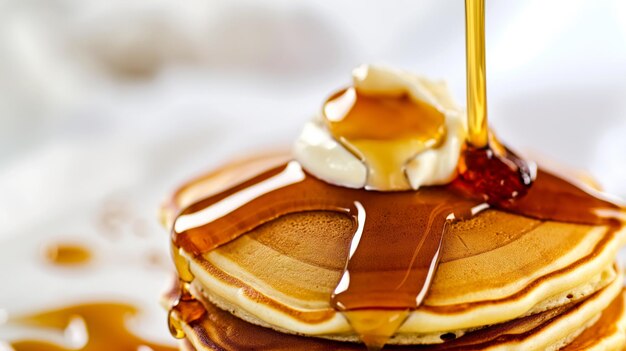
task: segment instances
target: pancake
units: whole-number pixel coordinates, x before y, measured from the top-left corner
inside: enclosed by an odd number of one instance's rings
[[[623,280],[621,275],[611,284],[583,301],[570,303],[544,312],[470,333],[462,337],[444,344],[425,346],[399,346],[387,345],[386,350],[450,350],[555,350],[560,349],[568,351],[591,350],[620,350],[626,343],[626,312],[624,308],[624,301],[626,294],[622,289]],[[271,329],[248,323],[217,307],[205,299],[200,299],[208,312],[202,320],[184,326],[187,337],[183,350],[262,350],[266,351],[281,350],[338,350],[342,351],[355,350],[365,350],[363,345],[279,333]]]
[[[535,220],[497,210],[487,210],[470,220],[456,223],[446,235],[440,263],[430,290],[422,306],[412,312],[389,344],[429,344],[442,342],[442,336],[457,338],[469,331],[539,313],[584,299],[616,279],[612,263],[624,236],[624,231],[615,231],[605,227]],[[181,252],[188,262],[195,277],[194,286],[204,292],[204,296],[249,322],[288,333],[309,335],[346,341],[356,341],[357,337],[344,317],[329,306],[330,296],[340,277],[352,232],[352,222],[346,216],[333,212],[316,211],[287,215],[256,228],[245,235],[204,255],[194,256]],[[261,168],[285,161],[283,154],[236,163],[212,174],[198,178],[177,191],[164,208],[163,222],[170,227],[176,213],[189,204],[248,178]]]

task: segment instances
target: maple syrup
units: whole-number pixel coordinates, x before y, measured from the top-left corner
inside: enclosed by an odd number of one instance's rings
[[[168,294],[170,299],[168,317],[168,325],[171,335],[178,339],[184,338],[185,334],[181,322],[189,324],[199,320],[204,316],[206,312],[201,303],[194,298],[190,291],[190,285],[194,278],[193,274],[189,268],[189,264],[181,254],[178,246],[173,242],[171,246],[171,251],[177,274],[177,280],[176,285],[172,291]]]
[[[442,113],[428,103],[411,98],[407,92],[397,95],[370,95],[351,87],[335,94],[328,99],[323,107],[323,118],[332,136],[368,166],[368,189],[373,190],[389,189],[393,190],[411,188],[404,173],[404,164],[424,150],[438,146],[446,137],[445,117]]]
[[[77,266],[86,264],[91,260],[92,256],[91,251],[86,247],[78,244],[68,243],[54,243],[43,247],[43,253],[44,259],[50,264],[58,266]]]
[[[484,0],[466,0],[465,4],[466,26],[466,54],[467,96],[468,136],[468,142],[474,147],[479,149],[487,147],[489,142],[488,133],[486,92],[486,77],[484,17]]]
[[[107,351],[111,350],[128,351],[145,350],[162,351],[174,351],[178,348],[158,344],[143,339],[135,335],[126,328],[128,318],[138,313],[137,309],[130,305],[115,303],[95,303],[91,304],[82,304],[9,320],[14,323],[57,330],[61,333],[74,321],[78,320],[83,324],[86,341],[84,345],[68,348],[45,341],[37,340],[19,340],[10,344],[15,351],[39,351],[43,350],[56,351]]]
[[[466,22],[466,63],[467,85],[467,119],[468,131],[467,142],[462,152],[456,183],[462,187],[469,189],[471,193],[483,197],[485,201],[492,204],[505,202],[524,195],[531,184],[534,177],[531,166],[527,162],[501,146],[489,132],[487,113],[486,81],[484,0],[465,0]]]

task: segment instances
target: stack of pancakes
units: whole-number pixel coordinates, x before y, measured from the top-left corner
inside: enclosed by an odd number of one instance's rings
[[[621,350],[626,344],[626,312],[624,308],[623,275],[615,259],[626,233],[621,227],[592,226],[532,219],[496,210],[487,210],[471,219],[453,224],[444,238],[441,259],[429,292],[422,306],[412,312],[384,348],[392,350],[590,350]],[[182,325],[186,336],[182,348],[193,350],[366,350],[344,316],[330,307],[331,295],[342,274],[353,232],[353,221],[348,217],[337,212],[314,211],[287,215],[260,226],[235,240],[202,255],[181,252],[194,276],[190,291],[207,311],[202,319]],[[163,209],[163,222],[170,228],[178,211],[201,199],[219,192],[284,161],[286,156],[275,155],[237,162],[188,183],[175,192]]]

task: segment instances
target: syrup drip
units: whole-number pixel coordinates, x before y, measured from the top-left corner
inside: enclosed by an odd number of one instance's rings
[[[394,335],[397,330],[405,321],[409,314],[409,309],[405,310],[391,310],[345,311],[344,315],[349,321],[355,331],[370,351],[382,349],[390,338]]]
[[[231,350],[278,351],[292,350],[323,351],[333,350],[340,351],[363,351],[363,345],[311,337],[306,337],[282,333],[274,330],[249,323],[205,301],[205,306],[211,319],[195,330],[201,343],[210,349]],[[575,308],[578,304],[572,304],[536,315],[504,323],[498,326],[479,330],[458,339],[440,344],[419,346],[411,345],[387,345],[385,349],[401,351],[447,351],[480,350],[496,347],[499,342],[523,338],[524,334],[520,335],[520,327],[524,328],[524,319],[533,319],[538,317],[547,322],[551,320],[550,316],[555,316]],[[596,345],[599,337],[609,335],[616,327],[624,308],[624,302],[623,297],[618,297],[603,311],[601,319],[575,339],[573,343],[564,347],[562,351],[587,350]],[[541,323],[537,328],[542,328]]]
[[[443,141],[446,135],[445,116],[434,107],[426,103],[412,98],[406,93],[396,96],[367,95],[354,88],[349,88],[332,95],[324,105],[323,114],[328,129],[334,137],[368,166],[368,187],[373,190],[386,189],[406,189],[410,187],[404,173],[404,166],[407,161],[426,149],[435,147]]]
[[[526,162],[507,150],[495,152],[490,148],[477,149],[467,144],[459,165],[459,176],[451,185],[467,196],[482,199],[492,205],[503,210],[542,220],[549,220],[590,225],[607,225],[613,227],[619,226],[626,218],[623,207],[608,200],[602,193],[580,182],[573,180],[569,181],[547,171],[539,169],[533,178],[531,170]]]
[[[180,285],[175,299],[171,305],[168,318],[170,332],[175,338],[179,339],[183,338],[185,334],[180,321],[183,321],[189,325],[193,325],[193,323],[202,319],[206,313],[205,309],[202,305],[189,291],[190,288],[189,283],[185,283],[179,280]]]
[[[485,38],[484,31],[485,26],[484,15],[484,0],[466,0],[465,4],[466,18],[466,59],[467,81],[467,94],[468,140],[469,144],[478,149],[487,147],[489,141],[487,115],[486,82]]]
[[[43,256],[48,263],[59,266],[77,266],[85,264],[91,260],[92,255],[89,249],[81,245],[68,243],[54,243],[56,244],[47,245],[43,250]]]
[[[175,288],[169,293],[170,297],[170,307],[168,315],[168,324],[171,335],[177,339],[181,339],[185,337],[185,333],[181,322],[191,325],[195,322],[200,320],[205,316],[206,312],[201,303],[193,297],[190,291],[190,283],[195,279],[189,268],[188,262],[181,256],[179,248],[174,244],[171,246],[173,259],[178,276],[177,284]]]
[[[62,332],[74,321],[82,321],[84,325],[84,331],[87,337],[86,345],[75,348],[67,348],[40,340],[23,340],[12,342],[11,347],[16,351],[38,351],[42,350],[57,351],[89,351],[130,350],[176,351],[176,348],[157,344],[142,339],[132,334],[126,327],[128,317],[136,315],[138,311],[135,307],[123,304],[109,303],[90,304],[78,305],[42,313],[13,320],[13,322],[43,328],[56,329]]]

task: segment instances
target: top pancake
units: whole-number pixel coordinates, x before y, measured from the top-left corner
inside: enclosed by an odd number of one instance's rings
[[[622,239],[622,232],[610,232],[607,228],[536,220],[495,210],[488,210],[470,220],[454,224],[445,237],[441,260],[429,293],[422,307],[412,313],[398,332],[404,336],[391,341],[398,343],[428,343],[440,341],[439,334],[454,331],[458,337],[466,330],[505,321],[559,306],[591,294],[613,280],[614,272],[611,265]],[[202,256],[194,257],[187,255],[198,286],[212,299],[248,321],[287,332],[324,336],[347,340],[353,340],[351,329],[343,317],[330,308],[330,296],[341,275],[353,231],[351,219],[338,213],[318,211],[287,215],[257,228],[245,235]],[[165,225],[170,226],[176,212],[197,200],[220,191],[285,160],[282,154],[235,163],[185,185],[169,200],[163,211]]]

